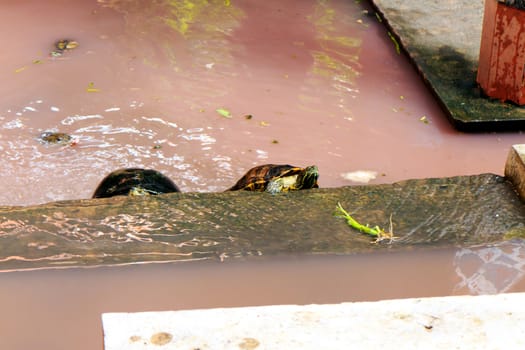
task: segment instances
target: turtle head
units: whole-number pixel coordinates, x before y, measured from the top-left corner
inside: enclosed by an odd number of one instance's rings
[[[268,182],[266,188],[266,192],[274,194],[282,192],[286,192],[290,191],[314,188],[318,188],[317,180],[319,176],[318,170],[317,166],[313,165],[303,169],[299,168],[294,168],[293,170],[295,173],[291,175],[280,177],[275,178]]]
[[[298,189],[304,189],[317,188],[318,186],[317,181],[319,177],[319,174],[317,166],[313,165],[305,168],[303,173],[298,176],[296,182],[295,188]]]

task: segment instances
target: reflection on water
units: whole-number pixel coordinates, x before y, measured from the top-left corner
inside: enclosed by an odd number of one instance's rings
[[[461,282],[456,285],[455,292],[461,294],[494,294],[507,292],[517,284],[523,281],[525,274],[525,241],[521,240],[516,240],[483,246],[459,249],[455,255],[454,262],[456,274],[461,278]]]
[[[314,6],[313,13],[308,17],[315,27],[318,48],[310,50],[313,58],[313,65],[303,90],[306,94],[299,96],[303,102],[302,109],[309,110],[317,102],[317,111],[321,113],[326,112],[326,105],[338,106],[341,110],[331,115],[333,117],[342,113],[350,119],[353,113],[350,108],[352,104],[351,100],[357,98],[359,91],[356,80],[363,67],[359,63],[363,37],[359,36],[357,30],[353,36],[340,35],[344,32],[345,23],[355,22],[355,14],[349,11],[347,13],[338,11],[337,5],[328,1],[320,1]],[[324,85],[326,80],[330,81],[333,89],[320,99],[318,88]]]

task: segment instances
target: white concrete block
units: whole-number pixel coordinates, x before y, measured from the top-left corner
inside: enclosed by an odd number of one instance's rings
[[[525,293],[483,296],[461,296],[348,303],[323,305],[283,305],[252,307],[133,313],[108,313],[102,315],[106,350],[225,349],[316,349],[397,349],[525,349]]]

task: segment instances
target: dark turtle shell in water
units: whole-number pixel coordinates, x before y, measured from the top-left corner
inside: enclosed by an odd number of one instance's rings
[[[63,145],[72,144],[73,140],[72,136],[66,133],[46,131],[41,134],[40,134],[39,138],[43,143],[50,144],[59,144]]]
[[[154,195],[163,193],[180,192],[177,186],[167,177],[156,170],[136,168],[126,168],[117,170],[111,173],[104,178],[98,186],[91,198],[105,198],[122,195],[125,196]]]
[[[315,165],[304,168],[288,165],[283,165],[267,164],[252,168],[232,187],[227,191],[243,190],[276,193],[297,190],[315,188],[319,187],[317,182],[319,175],[318,169]]]

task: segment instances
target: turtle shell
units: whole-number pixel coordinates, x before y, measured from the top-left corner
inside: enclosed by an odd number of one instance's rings
[[[92,198],[105,198],[122,195],[154,195],[162,193],[180,192],[177,186],[167,177],[156,170],[137,168],[126,168],[117,170],[109,174],[102,180],[93,194]]]
[[[261,192],[268,191],[273,193],[312,188],[317,188],[318,170],[315,165],[304,168],[288,165],[267,164],[252,168],[232,187],[228,191],[244,190]]]

